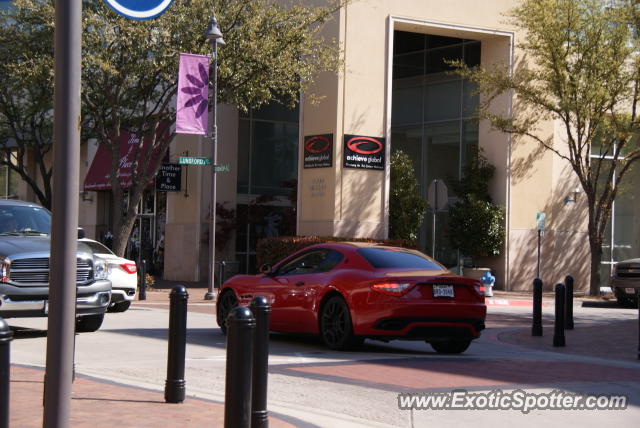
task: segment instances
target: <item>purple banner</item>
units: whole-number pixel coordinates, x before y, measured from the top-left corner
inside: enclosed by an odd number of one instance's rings
[[[181,53],[180,58],[177,99],[176,116],[176,132],[180,133],[205,135],[207,133],[208,121],[208,92],[209,70],[209,58],[206,56]]]

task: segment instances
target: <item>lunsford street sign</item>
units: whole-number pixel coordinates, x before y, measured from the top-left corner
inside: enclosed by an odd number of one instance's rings
[[[155,18],[165,12],[173,2],[173,0],[103,0],[107,5],[116,12],[132,20],[147,20]]]

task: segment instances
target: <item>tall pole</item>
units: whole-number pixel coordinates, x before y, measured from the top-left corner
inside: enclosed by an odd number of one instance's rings
[[[44,401],[43,428],[61,428],[69,426],[72,381],[75,320],[77,228],[78,222],[78,207],[80,131],[81,34],[82,0],[55,0],[55,54],[54,77],[54,118],[52,228],[51,238],[49,308]]]
[[[215,240],[216,218],[216,203],[217,199],[216,190],[217,141],[217,120],[216,116],[217,102],[217,53],[218,43],[224,43],[215,16],[212,16],[207,30],[205,36],[209,41],[212,47],[213,57],[211,74],[212,86],[212,120],[210,123],[210,131],[209,135],[212,142],[211,192],[210,224],[209,229],[209,273],[208,290],[204,297],[205,300],[214,300],[215,274]]]

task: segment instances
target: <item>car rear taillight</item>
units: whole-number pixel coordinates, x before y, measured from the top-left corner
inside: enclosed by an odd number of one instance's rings
[[[375,283],[371,285],[371,289],[378,292],[391,295],[397,296],[401,296],[407,293],[411,287],[411,283],[384,282],[385,283]]]
[[[120,264],[120,267],[128,273],[130,274],[134,274],[137,273],[137,268],[135,263],[123,263],[125,264]]]

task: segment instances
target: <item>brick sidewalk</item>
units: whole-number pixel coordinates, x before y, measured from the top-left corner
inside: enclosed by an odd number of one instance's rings
[[[224,404],[189,397],[181,404],[165,404],[163,393],[101,381],[78,376],[73,384],[72,390],[71,411],[69,425],[74,428],[151,427],[188,427],[199,428],[207,426],[214,427],[224,426]],[[43,409],[43,369],[11,366],[10,414],[10,427],[15,428],[42,427]],[[282,428],[294,426],[272,416],[269,420],[269,426]]]

